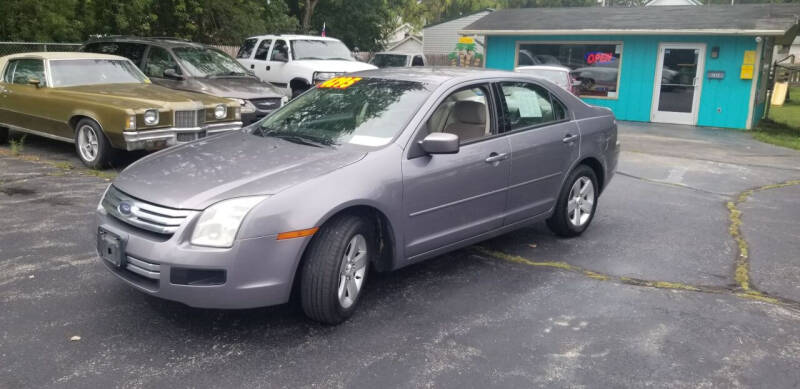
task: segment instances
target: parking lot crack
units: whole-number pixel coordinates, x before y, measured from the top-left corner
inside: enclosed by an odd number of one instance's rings
[[[731,195],[725,193],[710,191],[708,190],[670,181],[658,180],[643,177],[620,171],[615,172],[619,175],[634,179],[653,184],[668,186],[677,188],[686,189],[703,193],[716,195],[719,196],[729,197]]]
[[[607,274],[567,263],[563,261],[537,261],[520,256],[490,249],[483,246],[472,246],[474,250],[481,256],[529,266],[549,268],[578,274],[590,279],[610,282],[623,285],[628,285],[656,289],[730,295],[738,298],[766,303],[785,307],[800,311],[800,301],[765,293],[756,288],[752,283],[750,277],[750,253],[749,246],[742,233],[742,212],[738,206],[748,200],[754,193],[793,186],[800,185],[800,180],[790,180],[779,183],[748,189],[738,193],[725,203],[729,216],[729,222],[728,233],[736,243],[737,249],[734,276],[735,284],[725,287],[692,284],[672,281],[650,280]],[[653,182],[661,184],[673,184],[657,181]],[[637,179],[650,180],[632,176]]]

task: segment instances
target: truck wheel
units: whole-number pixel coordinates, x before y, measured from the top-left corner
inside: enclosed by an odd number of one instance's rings
[[[314,238],[306,251],[301,281],[301,303],[304,313],[311,319],[328,324],[337,324],[346,320],[354,313],[368,273],[370,261],[376,252],[374,227],[365,219],[354,215],[343,215],[325,224]]]
[[[113,150],[108,140],[104,134],[99,124],[92,119],[84,118],[78,122],[75,132],[75,143],[77,155],[86,166],[92,169],[100,169],[106,167],[111,160]]]
[[[597,207],[598,189],[596,175],[592,169],[585,165],[580,165],[572,171],[560,193],[553,215],[547,220],[547,224],[551,231],[562,237],[572,237],[580,235],[586,230],[593,219]]]
[[[0,127],[0,144],[4,144],[8,142],[9,130],[9,129],[4,127]]]

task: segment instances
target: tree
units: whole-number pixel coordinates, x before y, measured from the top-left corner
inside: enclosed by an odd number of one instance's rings
[[[309,32],[310,30],[312,17],[315,8],[318,4],[320,0],[305,0],[304,14],[303,18],[302,25],[303,32]]]

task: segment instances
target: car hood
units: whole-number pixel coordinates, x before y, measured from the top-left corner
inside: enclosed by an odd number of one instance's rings
[[[189,104],[194,107],[198,101],[205,105],[219,103],[228,103],[230,100],[189,92],[175,90],[152,84],[140,83],[131,83],[129,84],[106,84],[57,88],[58,92],[66,93],[84,100],[101,102],[130,108],[141,107],[162,107],[166,103],[180,105]]]
[[[367,152],[301,145],[276,138],[254,136],[241,130],[227,134],[178,146],[148,156],[127,167],[113,182],[114,186],[125,193],[145,201],[172,208],[201,210],[218,201],[242,196],[275,194],[287,188],[353,163],[363,158]]]
[[[274,98],[281,98],[287,95],[270,84],[262,82],[258,79],[254,77],[220,77],[218,78],[195,78],[190,80],[188,84],[189,88],[193,91],[204,93],[220,97],[247,99]]]
[[[300,66],[316,72],[353,72],[366,70],[377,69],[375,66],[367,63],[357,61],[337,60],[297,60],[292,62],[294,66]]]

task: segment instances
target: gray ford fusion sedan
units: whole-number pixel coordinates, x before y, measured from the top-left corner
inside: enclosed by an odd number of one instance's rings
[[[448,68],[398,68],[362,72],[330,80],[307,92],[258,123],[238,131],[181,145],[147,156],[128,167],[110,185],[97,208],[97,245],[102,261],[114,275],[143,292],[196,307],[236,309],[282,304],[296,291],[306,315],[323,323],[339,323],[353,314],[369,272],[393,270],[545,219],[553,232],[563,237],[579,236],[592,222],[600,194],[614,175],[619,151],[615,118],[609,110],[588,105],[552,83],[522,73]]]

